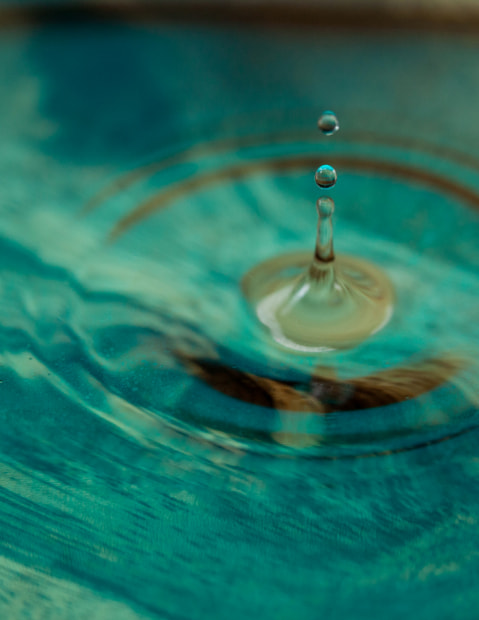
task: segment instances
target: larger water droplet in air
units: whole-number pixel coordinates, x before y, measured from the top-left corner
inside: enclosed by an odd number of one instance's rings
[[[320,188],[325,189],[329,189],[333,187],[336,183],[337,179],[337,175],[336,171],[332,166],[328,165],[321,165],[317,170],[315,174],[315,179],[316,183]]]

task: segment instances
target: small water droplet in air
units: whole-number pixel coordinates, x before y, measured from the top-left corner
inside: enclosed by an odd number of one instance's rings
[[[318,127],[322,133],[329,136],[336,132],[339,128],[339,123],[337,118],[335,114],[331,111],[326,111],[321,114],[318,120]]]
[[[332,198],[321,196],[317,201],[317,210],[320,217],[330,217],[333,213],[335,208],[335,204]]]
[[[317,170],[315,174],[315,180],[317,185],[323,189],[329,189],[333,187],[336,183],[337,179],[337,175],[336,171],[332,166],[328,165],[321,165]]]

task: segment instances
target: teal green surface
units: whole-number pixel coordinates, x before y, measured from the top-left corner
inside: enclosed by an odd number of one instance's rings
[[[476,620],[479,603],[479,486],[477,353],[479,345],[479,212],[466,197],[478,191],[479,126],[475,113],[479,92],[479,45],[472,39],[410,33],[319,34],[315,31],[171,25],[68,24],[4,32],[0,40],[0,178],[1,333],[0,412],[0,617],[11,619],[264,618],[405,618]],[[388,162],[431,173],[436,181],[344,166],[335,189],[337,249],[376,261],[389,273],[399,295],[395,315],[388,329],[358,349],[324,359],[346,375],[362,375],[422,357],[459,353],[471,362],[454,382],[414,400],[388,407],[329,416],[277,412],[235,401],[188,375],[173,353],[178,350],[218,355],[237,368],[284,378],[305,376],[316,361],[288,356],[272,348],[252,321],[238,287],[242,275],[257,262],[281,252],[314,247],[316,187],[307,164],[279,171],[274,166],[186,191],[115,238],[119,222],[141,204],[194,177],[245,164],[306,156],[326,164],[333,156]],[[317,114],[330,107],[340,116],[341,132],[329,140],[316,133]],[[128,188],[117,185],[128,171],[155,163]],[[113,180],[116,189],[86,213],[86,204]],[[295,435],[315,437],[311,445],[294,442]],[[467,192],[444,189],[443,178]]]

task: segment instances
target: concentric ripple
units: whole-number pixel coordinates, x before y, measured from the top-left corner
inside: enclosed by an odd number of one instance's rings
[[[477,350],[479,335],[476,312],[479,216],[473,205],[475,197],[469,169],[446,181],[441,171],[448,167],[436,154],[404,166],[401,147],[380,150],[363,158],[357,145],[341,142],[332,160],[342,162],[342,185],[336,190],[338,251],[356,254],[380,265],[392,280],[398,300],[394,318],[385,330],[355,349],[299,359],[271,346],[241,295],[240,280],[253,265],[281,253],[312,248],[315,226],[314,203],[311,199],[310,169],[318,158],[318,145],[298,137],[276,138],[265,144],[254,135],[249,142],[244,138],[229,150],[211,143],[149,166],[120,180],[103,202],[93,201],[88,218],[102,225],[109,242],[87,261],[79,277],[87,289],[71,298],[70,335],[81,348],[85,377],[110,402],[111,417],[148,441],[159,440],[166,428],[219,443],[278,454],[306,454],[327,458],[375,455],[427,445],[475,429],[477,409]]]
[[[337,194],[337,252],[353,253],[381,266],[393,283],[397,299],[395,316],[384,330],[354,349],[299,358],[272,346],[242,295],[241,280],[254,265],[277,255],[312,248],[316,229],[310,170],[317,158],[317,145],[302,140],[300,133],[296,140],[277,138],[264,145],[255,135],[249,144],[245,137],[230,151],[217,151],[214,143],[206,144],[199,158],[197,149],[151,165],[131,183],[120,177],[117,190],[91,210],[84,221],[98,232],[99,241],[74,268],[56,265],[12,242],[1,241],[5,273],[3,280],[2,332],[5,345],[3,382],[30,378],[45,393],[55,394],[145,445],[182,446],[186,440],[275,455],[310,456],[329,459],[382,455],[421,447],[453,438],[477,428],[477,353],[479,337],[477,318],[479,212],[463,195],[475,195],[468,169],[444,192],[444,178],[436,188],[432,181],[445,162],[422,160],[423,169],[411,164],[411,178],[405,177],[403,165],[395,176],[395,162],[368,155],[367,167],[356,146],[344,142],[335,157],[347,162]]]

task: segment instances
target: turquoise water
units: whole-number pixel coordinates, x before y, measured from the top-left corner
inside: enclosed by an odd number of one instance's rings
[[[425,619],[478,618],[478,503],[477,406],[479,181],[475,103],[479,94],[479,49],[473,40],[401,34],[327,35],[310,32],[181,26],[90,25],[78,23],[4,32],[0,41],[2,112],[0,123],[0,217],[2,357],[0,375],[0,611],[4,618],[186,618],[401,618],[413,612]],[[318,360],[291,356],[271,346],[251,316],[238,287],[242,276],[255,264],[279,253],[314,248],[316,190],[312,175],[325,156],[341,173],[335,192],[335,249],[380,263],[395,285],[398,303],[389,327],[359,348],[320,359],[346,381],[427,360],[460,358],[460,370],[434,388],[391,405],[356,410],[343,406],[324,415],[249,401],[250,382],[237,399],[212,382],[221,368],[234,369],[222,385],[245,385],[245,374],[287,384],[302,396]],[[341,132],[328,141],[317,136],[316,116],[329,105],[341,118]],[[214,364],[213,377],[195,371],[205,360]],[[331,60],[327,77],[317,62],[326,52]]]

